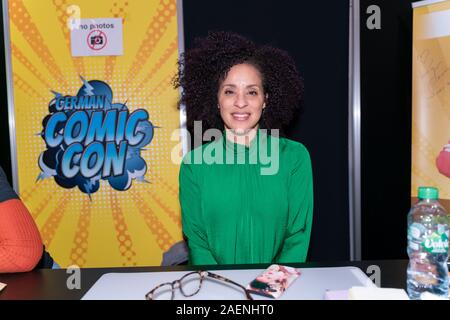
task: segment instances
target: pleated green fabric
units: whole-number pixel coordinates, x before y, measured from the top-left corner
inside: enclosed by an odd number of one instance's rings
[[[190,264],[197,265],[305,262],[309,245],[313,214],[313,187],[311,161],[307,149],[300,143],[284,138],[274,137],[259,129],[256,137],[251,141],[250,146],[235,144],[223,136],[215,141],[194,149],[185,156],[180,168],[179,182],[183,232],[188,242]]]

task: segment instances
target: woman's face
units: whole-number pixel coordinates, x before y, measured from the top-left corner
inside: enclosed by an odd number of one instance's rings
[[[219,88],[218,99],[221,117],[227,129],[231,129],[236,134],[241,135],[246,134],[252,129],[258,128],[258,124],[264,107],[265,97],[263,90],[261,73],[256,68],[248,64],[238,64],[231,68]]]

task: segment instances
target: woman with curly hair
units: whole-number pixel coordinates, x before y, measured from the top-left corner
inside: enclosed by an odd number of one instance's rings
[[[192,130],[195,121],[201,121],[203,130],[214,129],[224,133],[213,141],[196,148],[186,155],[181,165],[179,177],[183,232],[188,242],[190,264],[194,265],[305,262],[311,231],[313,204],[313,188],[311,163],[308,151],[303,144],[278,136],[292,119],[302,97],[303,84],[292,59],[285,51],[268,46],[258,46],[248,39],[236,34],[227,32],[214,32],[196,42],[196,47],[186,52],[179,62],[179,72],[174,84],[183,88],[181,102],[186,105],[188,129]],[[264,152],[277,162],[274,170],[264,171],[268,159]]]

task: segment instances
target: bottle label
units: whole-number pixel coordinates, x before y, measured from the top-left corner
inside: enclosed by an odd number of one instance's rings
[[[408,237],[411,239],[421,239],[422,235],[426,232],[426,229],[422,224],[418,223],[413,223],[408,229]]]
[[[432,253],[448,253],[448,237],[447,233],[439,233],[435,232],[430,235],[423,240],[422,245],[423,247],[427,252]]]
[[[418,223],[412,223],[408,228],[408,237],[407,235],[408,242],[408,246],[410,250],[416,251],[420,250],[423,235],[426,233],[426,229],[422,224]]]

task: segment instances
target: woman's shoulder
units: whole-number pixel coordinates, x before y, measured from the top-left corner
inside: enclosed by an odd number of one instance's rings
[[[303,143],[283,137],[279,137],[281,138],[278,138],[280,142],[280,150],[285,154],[289,156],[291,156],[295,158],[301,157],[302,158],[310,158],[309,152],[308,150]]]
[[[280,166],[284,166],[285,168],[289,168],[289,172],[294,172],[301,168],[303,170],[312,171],[312,163],[309,151],[303,143],[286,138],[280,138]]]

